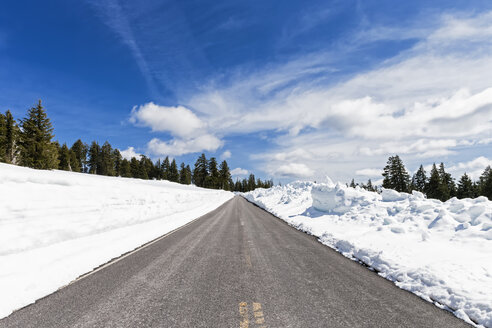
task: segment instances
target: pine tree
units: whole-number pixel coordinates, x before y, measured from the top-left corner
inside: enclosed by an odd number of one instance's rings
[[[254,174],[250,174],[248,179],[247,182],[246,187],[246,191],[251,191],[255,189],[256,189],[256,182]]]
[[[383,187],[389,189],[393,189],[400,192],[408,192],[410,185],[410,178],[401,159],[400,159],[398,155],[390,156],[382,174],[384,178],[383,181]]]
[[[39,101],[36,107],[31,108],[28,112],[27,117],[21,120],[21,125],[22,131],[19,144],[20,148],[20,155],[21,165],[37,169],[54,169],[58,167],[58,152],[56,146],[52,143],[53,133],[53,127],[40,101]]]
[[[119,150],[115,148],[113,151],[112,155],[113,163],[113,167],[114,175],[117,176],[122,176],[122,163],[123,159],[121,154]]]
[[[112,146],[108,143],[110,142],[106,141],[101,148],[100,155],[100,168],[98,174],[103,175],[109,176],[113,176],[115,175],[114,168],[113,151]]]
[[[230,185],[229,180],[230,182],[231,178],[230,170],[226,161],[225,160],[220,164],[219,177],[219,188],[223,189],[224,190],[230,190]]]
[[[59,159],[59,164],[58,168],[59,170],[72,171],[70,163],[70,153],[69,149],[65,143],[64,143],[60,149],[59,150],[58,161]]]
[[[189,185],[190,184],[192,183],[192,173],[191,169],[189,165],[186,165],[186,179],[185,184]]]
[[[441,186],[440,186],[442,194],[440,200],[445,201],[455,196],[456,192],[456,187],[454,181],[450,173],[445,172],[444,163],[443,165],[442,161],[439,167],[439,173],[441,182]]]
[[[73,154],[77,163],[74,162],[73,167],[72,165],[72,170],[76,172],[82,172],[86,173],[88,172],[87,163],[87,159],[88,145],[84,143],[79,139],[71,146],[71,151]]]
[[[0,115],[0,162],[6,162],[6,117],[1,112]]]
[[[482,174],[479,179],[480,191],[480,195],[486,197],[490,200],[492,200],[492,170],[490,166],[488,166],[484,171]]]
[[[412,178],[411,187],[414,190],[416,190],[420,192],[425,192],[425,190],[427,183],[427,178],[425,170],[422,164],[419,168],[418,170],[414,175]]]
[[[134,157],[132,157],[130,161],[130,173],[132,178],[140,178],[140,164],[138,160]]]
[[[352,188],[355,188],[356,186],[354,179],[352,179],[350,185],[348,185]]]
[[[434,162],[430,173],[430,177],[426,186],[426,194],[428,198],[438,199],[442,199],[443,195],[442,194],[442,184],[440,175],[435,164]]]
[[[209,161],[208,165],[209,171],[209,175],[207,179],[206,180],[206,185],[205,187],[214,189],[218,189],[219,183],[219,173],[216,160],[213,156]]]
[[[89,173],[94,174],[102,174],[100,173],[101,167],[101,150],[99,144],[95,141],[93,141],[88,151],[88,157]]]
[[[464,198],[474,198],[475,196],[475,192],[472,180],[469,177],[465,172],[462,177],[460,179],[458,183],[457,193],[457,197],[461,199]]]
[[[205,182],[208,176],[208,162],[206,158],[204,153],[202,153],[200,157],[197,159],[193,173],[192,180],[195,185],[199,187],[203,187],[205,186]]]
[[[121,163],[120,174],[121,177],[131,177],[132,175],[130,166],[130,162],[126,159],[123,159]]]
[[[8,109],[5,116],[6,120],[5,137],[5,161],[8,163],[15,164],[17,163],[18,147],[18,139],[20,132],[10,111]]]
[[[167,155],[166,157],[162,164],[162,173],[163,179],[168,180],[169,180],[168,173],[169,173],[170,165],[169,157]]]
[[[141,155],[139,171],[139,177],[142,179],[151,179],[153,175],[151,175],[154,170],[153,163],[149,158],[143,155]]]
[[[371,179],[368,179],[368,181],[366,185],[365,184],[365,189],[369,191],[374,192],[375,190],[373,185]],[[269,188],[272,186],[270,185],[267,187]]]
[[[170,165],[168,176],[168,180],[174,182],[179,182],[179,174],[177,166],[175,159],[173,159]]]

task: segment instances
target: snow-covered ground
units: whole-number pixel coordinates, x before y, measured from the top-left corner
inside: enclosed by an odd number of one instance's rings
[[[13,311],[57,290],[79,276],[112,259],[185,224],[209,212],[233,197],[231,192],[205,189],[168,182],[99,176],[61,171],[42,171],[4,164],[0,164],[0,318],[7,316]]]
[[[299,182],[267,189],[260,189],[244,194],[247,199],[286,221],[296,228],[317,236],[322,243],[339,251],[347,257],[361,261],[398,286],[451,311],[457,316],[471,323],[470,319],[487,327],[492,327],[492,202],[483,197],[459,200],[454,198],[444,202],[428,199],[418,192],[407,194],[384,189],[382,195],[357,188],[350,188],[330,181],[324,185],[307,182]]]

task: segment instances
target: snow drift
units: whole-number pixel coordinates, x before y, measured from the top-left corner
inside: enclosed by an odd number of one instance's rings
[[[234,196],[231,192],[205,189],[169,182],[98,176],[60,171],[41,171],[0,163],[0,319],[13,311],[57,290],[79,276],[112,259],[193,220],[216,208]]]
[[[380,194],[357,188],[349,188],[342,184],[334,184],[330,182],[326,184],[317,184],[309,182],[299,182],[267,189],[260,189],[244,194],[245,198],[269,211],[299,229],[319,237],[319,241],[337,250],[346,256],[364,263],[384,277],[395,282],[398,286],[451,311],[457,316],[471,323],[492,327],[492,202],[484,197],[458,200],[454,198],[444,202],[425,198],[422,193],[416,192],[409,194],[386,189]]]

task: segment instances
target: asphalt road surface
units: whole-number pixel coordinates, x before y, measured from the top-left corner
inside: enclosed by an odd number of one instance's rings
[[[314,238],[291,227],[240,197],[236,197],[214,211],[154,243],[14,313],[0,322],[0,327],[186,327],[438,327],[470,327],[463,321],[408,292],[404,291],[364,267],[321,244]]]

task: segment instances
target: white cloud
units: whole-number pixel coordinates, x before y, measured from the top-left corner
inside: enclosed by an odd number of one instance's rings
[[[236,176],[243,176],[248,174],[249,172],[250,171],[237,167],[239,168],[236,168],[232,170],[231,171],[231,175]]]
[[[120,150],[120,152],[123,158],[129,160],[133,157],[137,158],[138,159],[140,158],[141,154],[137,153],[134,148],[135,147],[129,147],[125,150]]]
[[[314,171],[312,170],[306,165],[302,163],[288,163],[290,164],[285,164],[280,166],[273,171],[273,173],[277,176],[289,177],[300,178],[305,178],[312,177],[314,173]]]
[[[191,138],[203,133],[205,125],[192,111],[182,106],[172,107],[164,106],[160,106],[151,102],[146,104],[133,108],[131,113],[130,122],[136,125],[150,127],[153,131],[164,132],[168,132],[177,137],[184,138]]]
[[[364,169],[361,169],[356,171],[355,174],[360,176],[371,177],[380,177],[382,173],[382,169],[375,169],[368,168]]]
[[[223,141],[212,135],[206,134],[195,138],[186,140],[178,139],[173,139],[169,141],[163,141],[157,138],[152,139],[147,145],[149,153],[158,156],[176,156],[203,151],[215,151],[223,145]]]
[[[469,161],[465,162],[461,162],[449,167],[446,170],[453,174],[454,177],[458,179],[465,172],[474,179],[478,179],[483,172],[487,166],[492,166],[492,159],[487,158],[483,156],[481,156]]]
[[[232,155],[230,151],[228,150],[224,151],[221,155],[221,159],[226,160],[224,159],[229,159]]]

